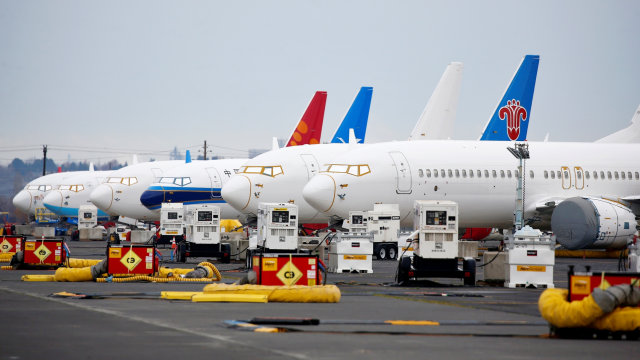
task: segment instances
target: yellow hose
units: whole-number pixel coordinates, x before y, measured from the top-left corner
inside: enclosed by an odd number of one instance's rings
[[[118,283],[133,282],[142,281],[162,283],[177,282],[192,282],[196,283],[203,282],[212,282],[216,280],[208,278],[192,278],[172,277],[168,278],[156,277],[144,275],[139,275],[123,278],[117,278],[115,277],[108,280],[108,278],[99,278],[95,281],[100,283],[111,282]]]
[[[539,299],[539,309],[543,318],[553,325],[559,328],[572,328],[585,327],[613,331],[633,331],[640,328],[640,308],[632,307],[617,308],[608,314],[604,314],[591,295],[579,301],[567,302],[568,290],[564,289],[547,289],[541,295]]]
[[[3,270],[13,270],[13,267],[8,265],[6,266],[1,266],[0,269]]]
[[[103,260],[98,259],[84,259],[68,258],[68,263],[65,265],[70,268],[80,268],[89,267],[95,265],[101,261]]]
[[[315,303],[336,303],[340,301],[341,295],[339,288],[334,285],[314,286],[275,286],[253,285],[238,285],[216,284],[205,285],[203,292],[206,294],[243,294],[268,295],[268,302],[286,302]]]

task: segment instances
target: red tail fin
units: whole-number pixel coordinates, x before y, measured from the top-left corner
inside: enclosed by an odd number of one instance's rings
[[[326,101],[327,93],[326,91],[317,91],[315,94],[308,107],[287,143],[287,146],[292,146],[308,144],[318,144],[321,137]]]

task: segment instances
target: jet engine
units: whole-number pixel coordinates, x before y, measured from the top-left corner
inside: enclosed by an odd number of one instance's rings
[[[637,223],[634,213],[627,207],[616,202],[599,198],[587,197],[573,197],[563,201],[554,209],[551,219],[551,227],[556,237],[558,243],[571,250],[590,248],[617,249],[624,248],[637,231]]]

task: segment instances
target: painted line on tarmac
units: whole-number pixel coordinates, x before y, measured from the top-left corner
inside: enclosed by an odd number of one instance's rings
[[[113,316],[127,320],[137,321],[142,323],[171,330],[178,331],[192,335],[195,335],[247,348],[251,347],[245,342],[238,341],[226,336],[217,335],[205,333],[177,326],[176,324],[165,323],[160,321],[143,318],[135,315],[127,314],[117,311],[97,308],[66,300],[45,296],[38,294],[29,292],[19,291],[5,287],[0,286],[0,291],[4,291],[20,295],[28,296],[40,299],[70,306],[94,312]],[[287,352],[274,349],[261,348],[255,350],[274,352],[272,353],[302,360],[310,359],[309,357],[303,354]]]

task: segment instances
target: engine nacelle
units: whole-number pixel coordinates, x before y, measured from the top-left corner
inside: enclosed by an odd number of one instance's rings
[[[551,227],[556,237],[558,243],[571,250],[590,248],[615,249],[624,248],[636,232],[637,221],[634,214],[629,208],[618,203],[603,199],[588,197],[573,197],[563,201],[554,209],[551,219]]]

